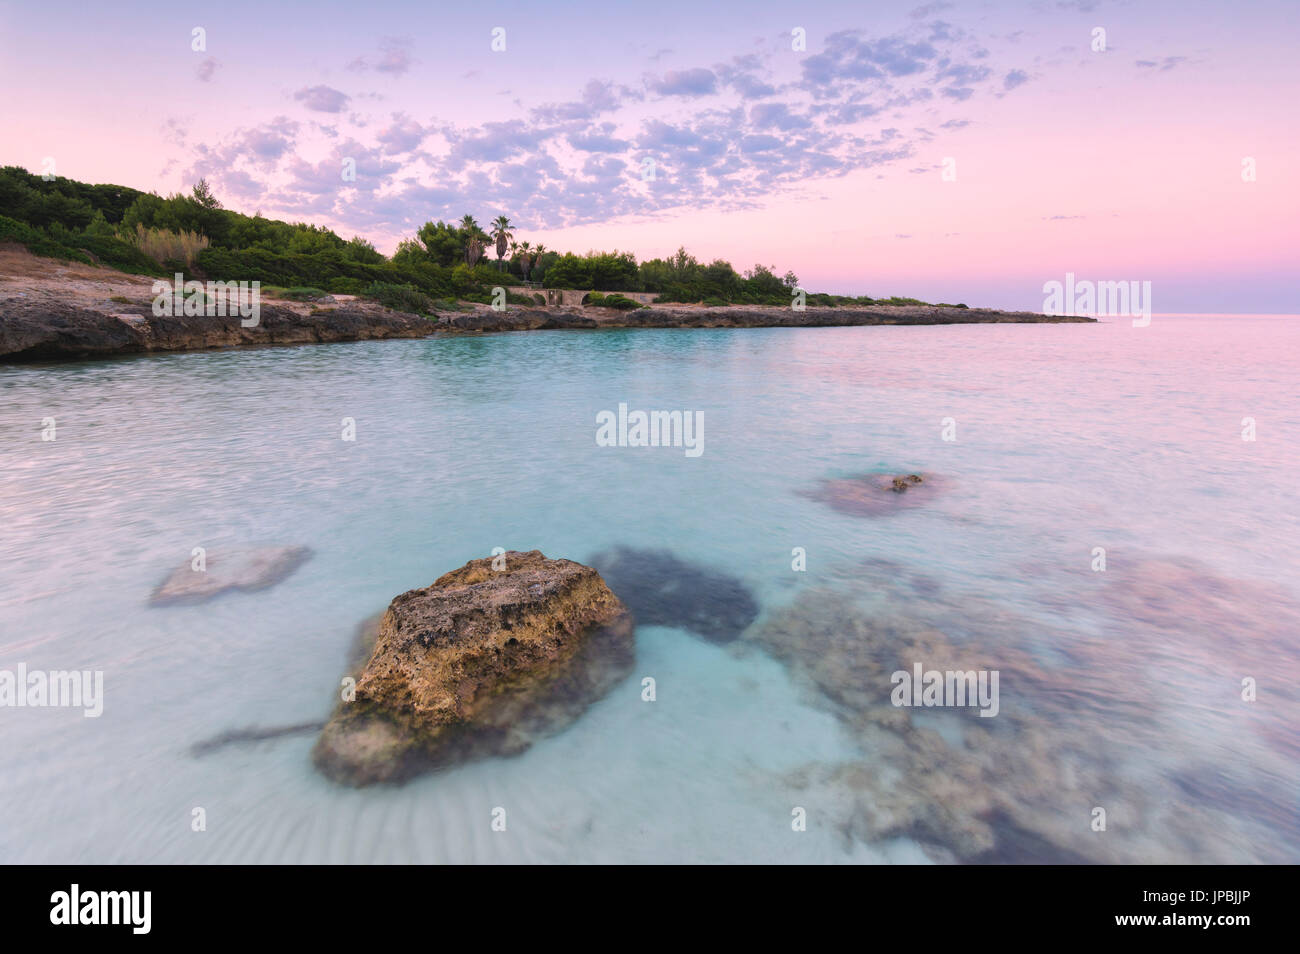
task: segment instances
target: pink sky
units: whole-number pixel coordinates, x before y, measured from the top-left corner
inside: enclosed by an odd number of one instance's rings
[[[726,258],[741,270],[757,262],[795,271],[808,289],[1039,309],[1042,284],[1072,271],[1084,279],[1151,281],[1156,312],[1296,312],[1297,196],[1297,4],[1042,2],[1020,4],[943,3],[864,14],[860,4],[660,4],[654,10],[581,4],[544,11],[526,4],[485,4],[470,10],[411,9],[395,5],[229,6],[191,11],[151,2],[101,11],[70,5],[0,5],[0,77],[7,89],[0,161],[38,171],[53,156],[58,175],[166,192],[184,188],[203,174],[230,208],[328,225],[346,236],[362,233],[387,252],[428,219],[509,214],[523,237],[559,249],[630,249],[644,260],[685,245],[701,259]],[[344,157],[357,159],[358,182],[346,184],[337,172]],[[505,27],[507,50],[491,51],[491,30]],[[656,160],[656,182],[640,181],[644,158]],[[791,50],[793,27],[807,31],[807,50]],[[191,49],[195,26],[206,30],[206,50]],[[1241,179],[1245,157],[1255,160],[1256,181]],[[1090,49],[1098,26],[1106,31],[1106,50]],[[953,182],[941,176],[946,158],[956,163]]]

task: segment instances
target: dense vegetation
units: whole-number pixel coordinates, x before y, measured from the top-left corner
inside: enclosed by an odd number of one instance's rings
[[[682,247],[672,258],[638,262],[631,252],[557,253],[540,244],[515,241],[514,227],[505,215],[498,216],[485,231],[470,214],[455,223],[427,222],[388,259],[361,236],[345,240],[327,228],[225,210],[202,179],[189,194],[158,195],[111,184],[91,185],[60,177],[43,178],[11,165],[0,169],[0,241],[18,241],[36,254],[110,266],[131,273],[164,276],[180,271],[206,279],[260,281],[266,286],[333,293],[365,295],[403,309],[426,313],[438,303],[456,299],[489,302],[493,287],[530,281],[551,288],[590,289],[599,292],[651,292],[662,302],[706,302],[710,304],[790,304],[799,281],[791,271],[779,278],[773,268],[757,264],[742,275],[723,259],[701,264]],[[873,298],[807,294],[807,305],[872,304]],[[593,302],[628,309],[636,304],[622,296],[592,296]],[[537,299],[510,294],[509,303],[532,304]],[[885,303],[922,304],[914,299],[894,299]]]
[[[583,297],[582,304],[622,310],[633,310],[643,306],[619,293],[604,294],[600,292],[592,292]]]

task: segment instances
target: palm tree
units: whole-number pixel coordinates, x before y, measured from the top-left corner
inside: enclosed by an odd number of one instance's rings
[[[465,260],[470,269],[474,267],[483,253],[485,246],[486,236],[472,215],[466,213],[461,220],[460,229],[465,246]]]
[[[493,221],[491,228],[491,237],[495,240],[496,252],[498,259],[499,269],[503,268],[503,259],[509,242],[513,237],[512,227],[508,217],[502,214]]]
[[[533,250],[533,255],[532,266],[535,268],[544,253],[548,251],[542,243],[538,243]]]
[[[466,254],[466,263],[470,268],[474,268],[484,252],[485,245],[482,233],[470,235],[467,241]]]
[[[532,247],[530,242],[525,241],[515,246],[516,251],[515,254],[519,259],[524,281],[527,282],[531,264]]]

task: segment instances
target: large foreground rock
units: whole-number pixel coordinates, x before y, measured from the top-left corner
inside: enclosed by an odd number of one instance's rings
[[[479,756],[518,754],[537,738],[561,730],[630,673],[634,658],[633,617],[592,568],[568,560],[547,558],[539,551],[504,553],[504,569],[495,570],[491,558],[474,560],[425,587],[398,595],[368,637],[375,642],[356,678],[354,700],[341,702],[319,738],[312,756],[319,769],[333,780],[354,785],[401,781],[420,771]]]

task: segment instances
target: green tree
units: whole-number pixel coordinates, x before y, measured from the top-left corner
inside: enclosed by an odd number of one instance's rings
[[[466,213],[462,218],[460,225],[461,240],[464,250],[464,261],[471,270],[475,267],[485,250],[488,238],[471,214]]]
[[[205,178],[201,178],[192,188],[192,200],[202,208],[207,210],[222,209],[221,203],[217,200]]]
[[[517,249],[517,256],[520,263],[521,270],[524,281],[526,282],[532,265],[534,251],[530,242],[525,241],[518,244]]]
[[[345,256],[354,261],[369,264],[379,264],[385,261],[384,256],[376,250],[373,244],[360,236],[354,236],[344,247]]]
[[[426,222],[417,233],[417,237],[424,245],[429,260],[437,264],[450,267],[464,260],[464,245],[460,229],[440,220],[436,222]]]
[[[503,259],[509,243],[513,236],[512,226],[507,216],[501,214],[493,222],[491,228],[491,236],[495,243],[495,247],[499,269],[503,269]]]

